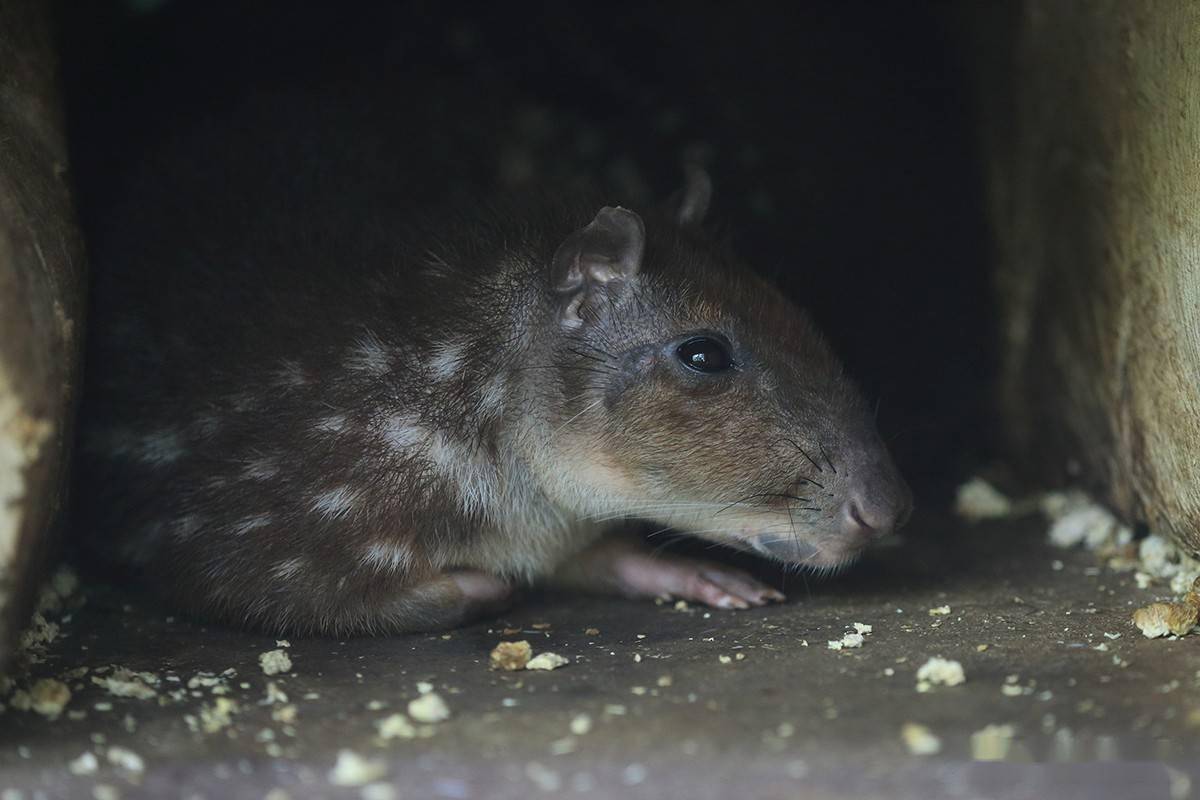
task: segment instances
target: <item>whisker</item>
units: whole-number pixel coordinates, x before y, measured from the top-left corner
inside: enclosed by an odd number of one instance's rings
[[[804,455],[804,457],[810,461],[819,472],[823,472],[824,471],[820,464],[815,460],[795,441],[789,438],[785,437],[785,440],[791,444]]]
[[[819,442],[818,446],[822,455],[823,455],[830,467],[834,474],[837,474],[837,471],[828,455],[821,444]]]

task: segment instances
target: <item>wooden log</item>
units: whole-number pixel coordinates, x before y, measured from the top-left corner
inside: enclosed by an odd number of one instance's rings
[[[1200,4],[1182,0],[1017,0],[988,24],[981,40],[990,56],[981,90],[990,210],[997,246],[997,278],[1004,328],[1000,396],[1014,449],[1033,475],[1087,486],[1131,522],[1145,522],[1195,554],[1200,553]]]
[[[56,541],[55,531],[61,521],[79,367],[85,288],[84,256],[67,188],[66,153],[59,102],[49,3],[32,0],[0,1],[0,670],[10,655],[17,635],[27,622],[34,595]]]

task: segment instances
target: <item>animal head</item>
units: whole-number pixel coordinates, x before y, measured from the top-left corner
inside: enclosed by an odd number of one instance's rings
[[[554,332],[549,344],[557,373],[550,441],[562,494],[593,517],[636,517],[797,564],[831,569],[853,560],[869,542],[904,524],[911,506],[910,492],[880,438],[866,403],[805,313],[699,229],[709,198],[708,178],[695,173],[674,214],[646,218],[621,207],[605,207],[560,244],[548,271]]]

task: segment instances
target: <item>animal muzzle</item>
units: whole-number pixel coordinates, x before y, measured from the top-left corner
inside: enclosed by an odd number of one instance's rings
[[[849,477],[840,516],[842,532],[849,538],[870,540],[880,538],[897,530],[907,522],[912,510],[912,495],[909,487],[889,459],[885,462],[866,465],[854,470]]]

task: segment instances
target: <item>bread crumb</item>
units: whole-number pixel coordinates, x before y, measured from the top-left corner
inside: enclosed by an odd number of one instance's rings
[[[596,636],[600,634],[600,630],[598,628],[590,627],[584,630],[586,636]]]
[[[94,754],[90,752],[84,752],[78,758],[71,760],[68,764],[68,768],[71,773],[77,775],[87,775],[94,774],[98,769],[98,760]]]
[[[943,616],[951,614],[952,610],[949,604],[937,607],[928,609],[928,614],[931,616]]]
[[[396,790],[391,784],[385,783],[371,783],[362,787],[360,791],[360,797],[364,800],[395,800],[398,796]]]
[[[569,727],[570,731],[573,735],[580,736],[585,735],[591,731],[593,722],[591,716],[585,713],[582,713],[575,716],[570,722]]]
[[[259,655],[259,663],[263,673],[270,676],[288,672],[292,669],[292,662],[289,655],[282,649],[274,649],[276,650],[265,651]]]
[[[411,739],[416,737],[417,733],[416,729],[405,714],[395,713],[375,722],[380,737],[385,740],[394,738]]]
[[[1133,613],[1132,620],[1146,638],[1156,638],[1171,634],[1182,636],[1190,632],[1200,618],[1200,609],[1190,603],[1154,603],[1138,609]]]
[[[54,720],[61,714],[71,697],[71,690],[63,682],[50,678],[43,678],[34,683],[29,692],[29,708],[35,712]]]
[[[941,739],[933,734],[927,726],[917,723],[908,722],[901,727],[901,738],[911,755],[933,755],[939,753],[941,749]]]
[[[532,653],[531,645],[527,640],[512,642],[500,642],[492,650],[489,657],[489,665],[492,670],[515,671],[524,669],[531,659]]]
[[[998,761],[1003,760],[1008,756],[1015,730],[1012,725],[1002,725],[990,724],[972,734],[970,738],[971,753],[974,760],[987,761]]]
[[[550,652],[543,652],[529,660],[525,667],[528,670],[553,670],[569,664],[570,660],[558,654]]]
[[[159,676],[149,672],[135,672],[123,667],[116,667],[110,676],[92,676],[92,683],[103,688],[111,694],[120,697],[129,697],[144,700],[157,696],[156,688],[160,682]]]
[[[362,786],[373,782],[384,776],[388,770],[383,760],[367,759],[348,749],[343,749],[338,752],[335,765],[328,774],[329,783],[340,786]]]
[[[856,622],[852,623],[857,633],[865,635],[873,633],[873,627],[872,625]]]
[[[718,657],[719,663],[724,664],[728,664],[732,663],[732,658],[727,655],[719,655]]]
[[[96,800],[120,800],[121,796],[120,792],[116,787],[106,784],[96,784],[92,790],[92,797]]]
[[[142,773],[144,770],[144,761],[138,754],[125,748],[115,746],[110,748],[107,753],[107,760],[115,766],[131,773]]]
[[[288,697],[286,693],[280,689],[274,681],[267,682],[264,699],[259,703],[263,705],[283,704],[288,702]]]
[[[975,477],[960,486],[957,491],[955,510],[958,515],[971,522],[1009,517],[1013,512],[1013,502],[982,478]]]
[[[965,683],[965,673],[960,662],[940,657],[932,657],[919,668],[916,674],[918,692],[926,692],[935,685],[954,686]]]
[[[410,701],[408,705],[408,713],[414,720],[424,723],[434,723],[446,720],[450,715],[449,708],[441,697],[436,692],[430,692]]]

